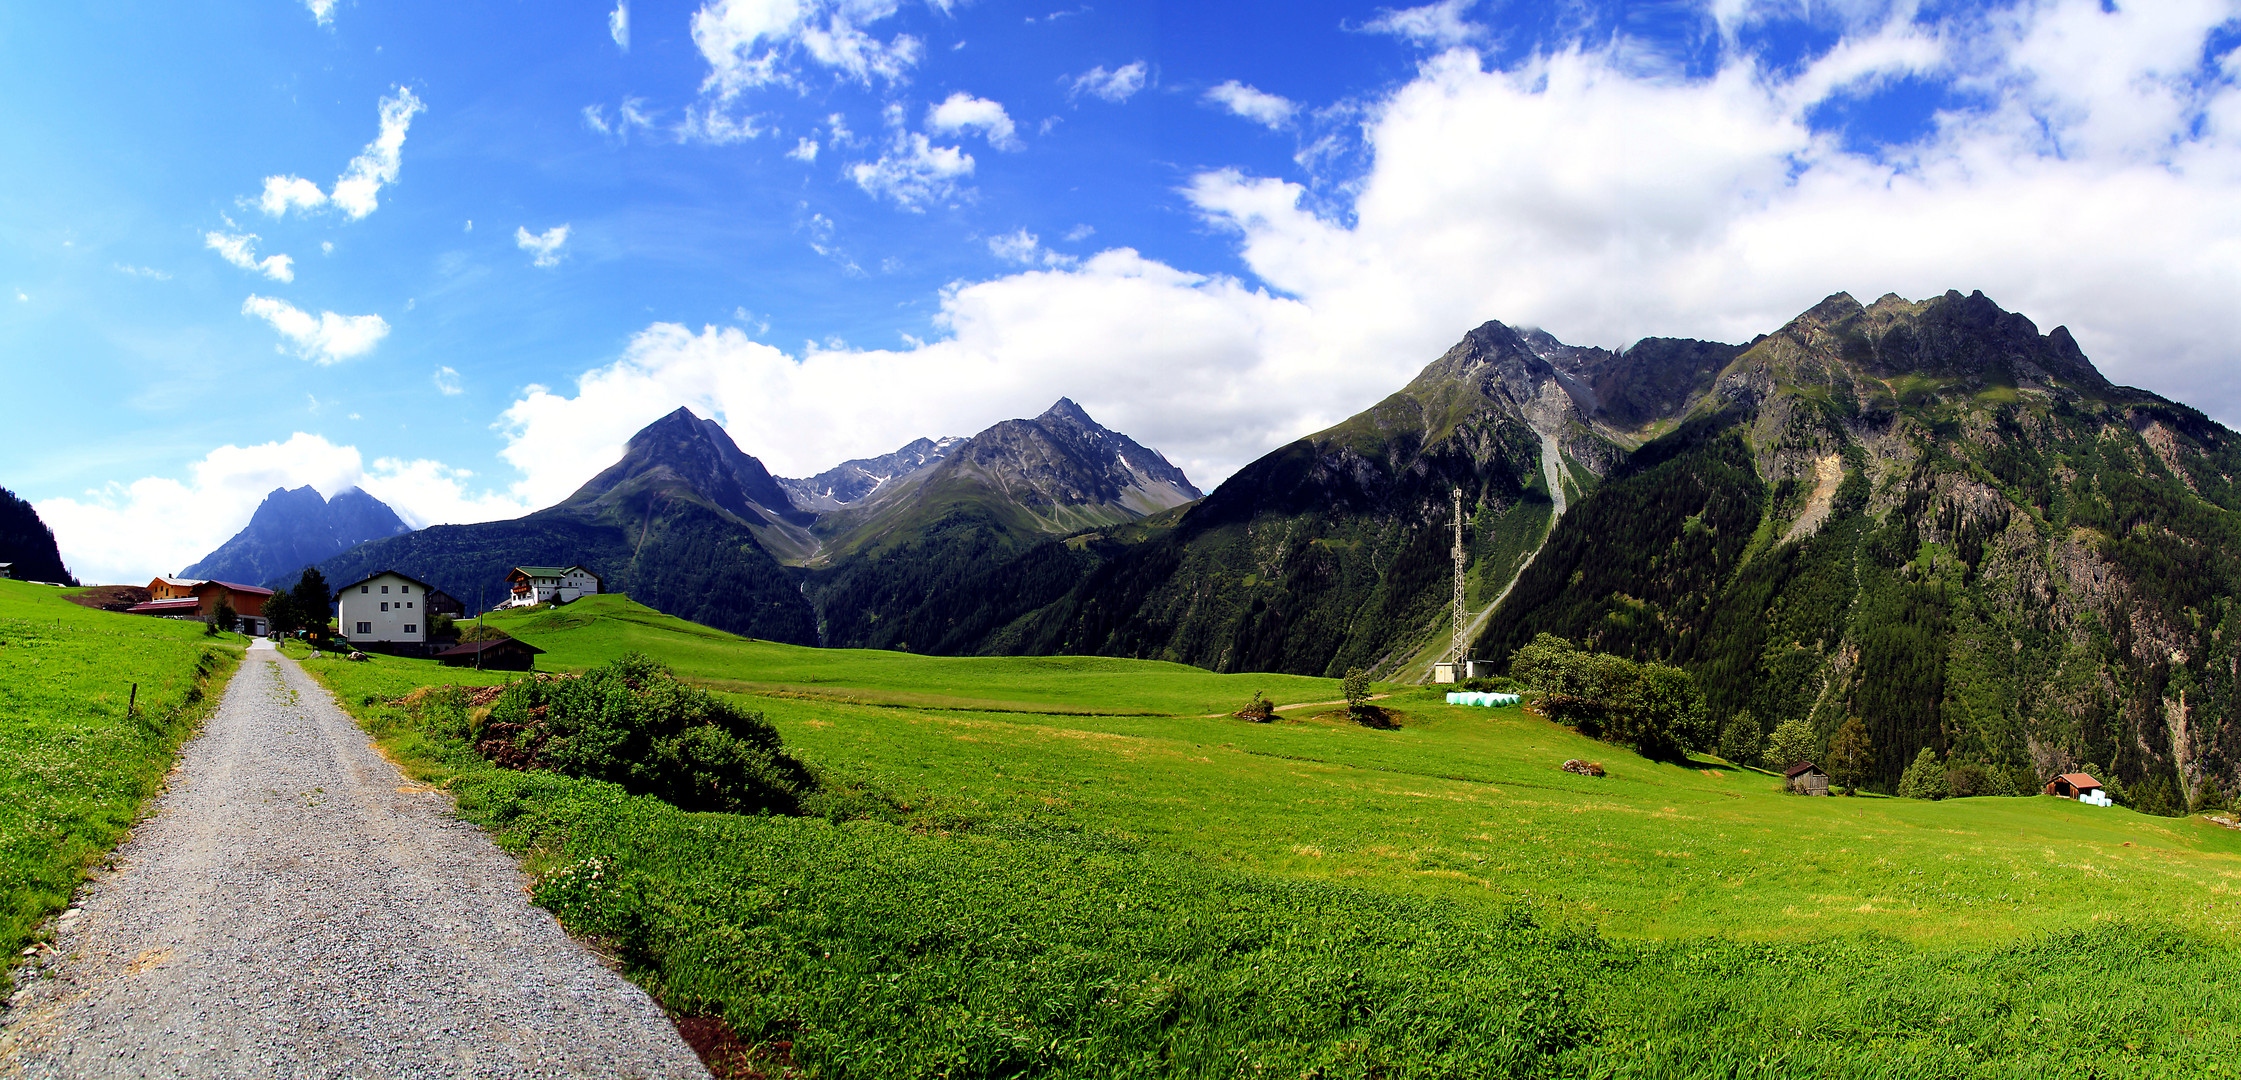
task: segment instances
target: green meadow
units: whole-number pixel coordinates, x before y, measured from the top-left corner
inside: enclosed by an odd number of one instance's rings
[[[110,613],[73,605],[54,587],[0,579],[0,947],[17,956],[43,920],[60,911],[89,868],[120,842],[173,763],[177,749],[215,698],[242,653],[240,636],[204,637],[202,625]]]
[[[1205,1075],[2018,1076],[2068,1070],[2103,1076],[2207,1075],[2241,1061],[2241,834],[2200,819],[2163,819],[2044,798],[1928,801],[1789,797],[1774,776],[1713,761],[1657,765],[1514,710],[1449,707],[1431,690],[1392,687],[1397,731],[1348,725],[1342,710],[1298,709],[1265,726],[1225,717],[1258,688],[1285,702],[1336,699],[1333,681],[1216,675],[1185,667],[1087,658],[945,659],[743,642],[606,597],[492,620],[544,650],[544,669],[584,668],[636,649],[768,716],[827,785],[802,819],[685,813],[598,783],[492,769],[445,735],[458,721],[392,703],[415,686],[517,679],[389,658],[310,665],[409,768],[441,782],[533,870],[540,902],[607,947],[675,1013],[721,1017],[739,1037],[753,1072],[829,1076]],[[1602,762],[1602,779],[1560,771],[1570,756]]]

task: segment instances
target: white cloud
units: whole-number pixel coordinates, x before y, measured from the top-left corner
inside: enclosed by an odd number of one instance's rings
[[[234,234],[212,231],[205,235],[206,247],[219,253],[224,260],[238,268],[260,273],[274,281],[293,282],[292,259],[285,254],[275,254],[259,260],[253,251],[258,238],[255,234]]]
[[[1234,80],[1229,80],[1208,90],[1204,96],[1205,100],[1220,105],[1232,114],[1273,129],[1282,127],[1290,121],[1298,107],[1295,103],[1281,96],[1264,92]]]
[[[758,137],[772,129],[758,125],[754,116],[750,114],[733,115],[718,103],[688,105],[684,121],[676,128],[679,139],[708,143],[712,145],[727,145]]]
[[[1464,13],[1476,4],[1477,0],[1442,0],[1436,3],[1404,9],[1381,9],[1378,16],[1360,28],[1365,32],[1391,34],[1425,46],[1452,47],[1476,40],[1485,35],[1485,28],[1464,19]]]
[[[314,210],[326,205],[328,198],[316,183],[296,176],[273,176],[267,178],[258,205],[266,214],[276,217],[284,215],[289,209]]]
[[[175,574],[215,549],[245,525],[257,505],[272,490],[310,485],[329,497],[357,485],[389,505],[412,526],[473,522],[518,516],[534,508],[510,494],[469,491],[472,473],[429,460],[378,459],[368,469],[356,447],[332,443],[322,436],[297,432],[286,440],[247,447],[223,445],[187,467],[185,478],[148,477],[87,492],[83,498],[53,498],[36,504],[41,518],[53,528],[67,563],[82,580],[142,585],[157,574]]]
[[[843,77],[868,86],[876,79],[892,83],[901,81],[922,56],[923,44],[910,34],[896,34],[883,44],[862,28],[895,14],[897,0],[708,0],[693,14],[690,33],[710,68],[702,89],[727,100],[750,88],[797,82],[793,61],[800,56]]]
[[[304,5],[313,16],[317,24],[321,26],[327,26],[331,25],[336,0],[303,0]]]
[[[258,205],[268,215],[280,217],[292,208],[308,212],[331,205],[355,220],[363,219],[375,211],[381,186],[395,182],[401,170],[401,152],[412,119],[426,107],[408,88],[398,87],[395,94],[379,101],[379,128],[376,138],[354,157],[329,192],[322,192],[316,183],[294,175],[267,177]]]
[[[644,109],[645,99],[627,96],[619,105],[613,119],[609,119],[604,105],[596,104],[586,106],[580,111],[586,126],[599,134],[626,141],[633,129],[652,130],[655,118]]]
[[[805,137],[797,138],[797,146],[785,155],[787,158],[806,163],[814,163],[820,148],[818,141]]]
[[[533,254],[533,265],[542,268],[557,266],[563,257],[559,249],[565,244],[570,232],[570,225],[564,223],[548,229],[541,234],[532,234],[524,227],[517,226],[516,242],[519,248]]]
[[[975,159],[957,147],[934,146],[923,133],[897,132],[888,151],[875,162],[854,164],[848,172],[857,185],[872,196],[890,198],[903,207],[918,213],[930,204],[947,201],[958,196],[958,181],[974,173]]]
[[[622,51],[628,52],[630,44],[630,14],[627,0],[618,0],[615,9],[609,14],[608,23],[611,38]]]
[[[244,302],[241,313],[262,319],[296,347],[298,355],[326,366],[370,352],[389,332],[390,326],[378,315],[345,316],[327,310],[315,316],[279,299],[253,295]]]
[[[2226,344],[2241,337],[2231,283],[2241,279],[2241,88],[2183,81],[2225,9],[2205,2],[2103,12],[2096,0],[2062,0],[1994,19],[1923,28],[1899,18],[1856,29],[1846,43],[1803,71],[1769,70],[1745,58],[1698,80],[1641,75],[1623,48],[1555,53],[1493,71],[1471,50],[1448,50],[1363,113],[1367,170],[1327,213],[1302,185],[1225,170],[1193,177],[1185,195],[1207,219],[1236,237],[1244,263],[1269,288],[1177,270],[1124,249],[943,290],[936,339],[894,351],[812,346],[791,355],[734,329],[649,326],[616,362],[586,373],[571,394],[537,389],[508,410],[509,460],[533,475],[523,487],[555,499],[604,465],[635,428],[682,403],[726,421],[743,447],[785,475],[802,475],[924,435],[969,432],[1071,395],[1102,420],[1160,448],[1207,485],[1259,454],[1374,404],[1484,319],[1543,326],[1568,341],[1619,347],[1649,333],[1740,341],[1774,328],[1835,290],[1920,297],[1976,288],[2047,327],[2065,322],[2109,375],[2241,420]],[[1820,100],[1908,72],[1927,72],[1984,91],[1995,107],[1941,116],[1928,136],[1885,161],[1813,131],[1805,118]],[[1044,249],[1025,231],[991,240],[991,251],[1025,263]]]
[[[1038,260],[1039,238],[1022,227],[1012,233],[991,237],[988,242],[991,252],[998,257],[1016,263],[1031,264]]]
[[[114,267],[118,272],[133,277],[140,277],[160,281],[171,280],[172,274],[153,268],[126,264],[118,264]]]
[[[1071,243],[1077,243],[1093,235],[1096,231],[1094,227],[1085,223],[1075,225],[1064,235],[1063,239]]]
[[[440,393],[446,396],[456,396],[464,392],[459,372],[448,366],[442,366],[433,374],[433,382]]]
[[[1072,80],[1069,89],[1069,97],[1086,93],[1112,103],[1123,103],[1142,89],[1146,82],[1147,65],[1139,59],[1110,72],[1102,64]]]
[[[991,147],[1001,150],[1018,150],[1024,146],[1017,138],[1014,123],[1000,103],[958,91],[937,105],[930,107],[925,126],[932,131],[953,136],[966,131],[976,131],[983,135]]]

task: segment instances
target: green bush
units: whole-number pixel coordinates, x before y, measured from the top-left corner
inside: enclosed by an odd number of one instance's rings
[[[1517,679],[1505,675],[1486,678],[1465,679],[1458,688],[1463,691],[1476,692],[1512,693],[1518,691],[1521,686]]]
[[[710,694],[680,683],[666,666],[635,652],[573,680],[524,680],[507,688],[472,734],[477,752],[496,763],[519,769],[545,769],[567,775],[611,782],[634,794],[650,795],[686,810],[795,814],[816,783],[805,767],[783,752],[777,732],[760,714],[741,710]]]
[[[1256,691],[1254,697],[1236,715],[1241,718],[1247,719],[1257,723],[1269,723],[1275,719],[1276,705],[1260,691]]]
[[[1574,727],[1587,736],[1632,745],[1643,757],[1680,761],[1687,751],[1709,749],[1717,738],[1702,695],[1691,676],[1678,668],[1656,663],[1642,664],[1619,656],[1589,652],[1545,632],[1517,651],[1511,664],[1514,675],[1545,692],[1538,703],[1550,719]]]

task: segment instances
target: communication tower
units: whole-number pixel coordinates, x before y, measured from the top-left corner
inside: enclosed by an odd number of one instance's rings
[[[1465,662],[1466,643],[1466,582],[1467,552],[1463,540],[1463,518],[1461,493],[1458,486],[1452,493],[1455,518],[1454,523],[1452,640],[1448,660],[1459,666]]]

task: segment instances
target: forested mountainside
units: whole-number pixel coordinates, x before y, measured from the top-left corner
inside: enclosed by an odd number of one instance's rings
[[[1478,641],[1476,655],[1496,660],[1543,630],[1635,657],[1671,660],[1697,673],[1717,714],[1749,709],[1763,725],[1805,716],[1825,735],[1852,714],[1866,721],[1887,783],[1922,749],[2036,778],[2090,764],[2111,770],[2144,809],[2180,806],[2207,786],[2241,790],[2241,727],[2232,719],[2236,676],[2241,673],[2241,564],[2241,451],[2232,432],[2192,409],[2103,379],[2063,328],[2046,334],[1980,295],[1949,294],[1915,304],[1890,295],[1867,307],[1838,294],[1741,354],[1693,403],[1681,428],[1637,450],[1561,521]]]
[[[4,488],[0,488],[0,562],[12,563],[9,572],[14,579],[75,584],[63,562],[53,533],[30,504]]]
[[[1036,418],[1003,421],[964,441],[947,445],[922,468],[883,483],[860,501],[821,516],[813,527],[821,542],[805,587],[819,609],[828,645],[922,649],[926,639],[913,640],[929,597],[953,591],[1033,547],[1081,530],[1129,523],[1200,498],[1201,492],[1161,454],[1097,423],[1073,401],[1063,398]]]
[[[358,546],[319,565],[326,578],[337,587],[383,569],[394,569],[426,580],[470,606],[500,602],[505,575],[512,566],[583,564],[603,576],[606,590],[623,592],[666,613],[742,635],[800,644],[816,644],[815,614],[801,593],[796,573],[780,565],[758,539],[758,532],[779,537],[806,536],[800,515],[759,461],[741,452],[720,426],[680,409],[635,434],[621,459],[557,506],[509,521],[435,527]]]
[[[1552,517],[1625,456],[1643,428],[1666,420],[1734,358],[1741,346],[1677,339],[1648,339],[1623,352],[1569,346],[1543,333],[1490,322],[1473,331],[1402,390],[1343,424],[1293,443],[1247,466],[1199,503],[1132,527],[1094,532],[1043,545],[940,586],[894,631],[893,642],[932,652],[1091,653],[1175,660],[1226,671],[1266,670],[1329,675],[1356,666],[1394,672],[1444,636],[1451,584],[1451,492],[1461,490],[1470,522],[1472,603],[1483,606],[1498,596],[1545,535]]]
[[[262,500],[248,524],[224,544],[179,573],[181,577],[256,584],[295,579],[306,568],[365,541],[410,532],[410,527],[387,505],[357,487],[347,488],[329,500],[309,485],[294,489],[276,488]]]

